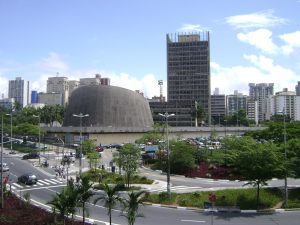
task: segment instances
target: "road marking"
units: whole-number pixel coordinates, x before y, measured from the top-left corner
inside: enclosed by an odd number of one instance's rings
[[[200,223],[206,223],[206,221],[202,221],[192,220],[180,220],[183,222],[187,222]]]
[[[48,179],[44,179],[44,181],[49,182],[53,184],[57,184],[58,183]]]
[[[64,183],[62,181],[54,179],[49,179],[57,183]]]
[[[66,184],[60,184],[62,185],[50,186],[46,186],[33,188],[21,189],[18,190],[20,191],[28,191],[35,190],[46,189],[58,187],[66,186]]]
[[[42,183],[40,184],[44,185],[46,184],[47,185],[51,184],[42,180],[38,180],[38,183]]]
[[[24,187],[16,183],[12,183],[12,185],[17,186],[18,188],[22,188]]]

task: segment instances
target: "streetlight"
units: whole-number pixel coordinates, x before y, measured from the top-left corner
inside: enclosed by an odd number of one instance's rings
[[[79,160],[79,175],[81,175],[82,171],[82,119],[83,117],[87,117],[90,115],[88,114],[83,115],[82,113],[78,114],[73,114],[74,117],[79,117],[80,121],[80,145]]]
[[[158,115],[159,115],[165,118],[166,122],[167,145],[167,193],[170,199],[171,196],[170,185],[170,160],[169,147],[169,143],[168,126],[168,118],[176,115],[174,114],[168,114],[167,112],[164,114],[159,113]]]
[[[285,164],[287,161],[287,154],[286,143],[287,139],[286,130],[286,125],[285,112],[285,108],[283,108],[283,114],[284,130],[284,154]],[[285,197],[284,204],[286,208],[288,205],[288,193],[287,176],[287,169],[285,169],[284,187],[285,189]]]
[[[33,115],[33,117],[38,118],[39,128],[39,147],[38,145],[39,151],[39,165],[41,164],[40,157],[41,159],[41,155],[40,142],[40,132],[41,134],[40,130],[41,132],[40,125],[40,115]]]
[[[286,124],[285,107],[283,107],[283,111],[278,113],[283,114],[284,131],[284,153],[285,165],[287,161],[287,152],[286,145],[287,139],[286,128]],[[288,205],[288,192],[287,175],[287,170],[285,167],[284,187],[285,194],[284,205],[286,208]]]
[[[1,120],[1,207],[3,210],[4,206],[4,198],[3,191],[4,193],[3,180],[3,133],[4,135],[3,130],[3,115],[2,113]]]
[[[5,114],[8,116],[10,116],[10,149],[12,154],[12,112],[9,114]]]

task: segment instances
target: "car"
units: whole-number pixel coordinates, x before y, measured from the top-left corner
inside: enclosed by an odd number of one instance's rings
[[[72,155],[65,155],[62,157],[62,161],[66,163],[74,163],[75,161],[75,157]]]
[[[18,178],[18,182],[21,183],[28,185],[35,184],[39,181],[38,180],[36,176],[37,175],[35,175],[31,173],[28,173],[24,174],[19,177]]]
[[[9,171],[9,167],[8,167],[7,163],[3,163],[2,166],[0,162],[0,171],[5,172]]]
[[[32,152],[28,154],[27,154],[22,157],[22,159],[36,159],[40,157],[40,156],[38,152]]]
[[[103,152],[104,150],[105,149],[101,146],[96,146],[95,150],[98,152]]]

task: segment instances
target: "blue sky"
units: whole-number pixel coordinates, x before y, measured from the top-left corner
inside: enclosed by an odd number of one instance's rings
[[[30,81],[32,90],[45,91],[47,78],[59,75],[78,80],[82,77],[93,77],[98,72],[104,77],[110,77],[112,85],[124,87],[133,90],[140,90],[144,92],[146,97],[159,96],[158,80],[164,80],[164,93],[166,93],[166,33],[210,31],[211,57],[211,89],[218,87],[221,94],[231,94],[236,90],[244,94],[248,94],[248,83],[275,83],[275,91],[281,91],[283,87],[292,90],[300,79],[300,0],[154,0],[42,0],[0,0],[0,93],[7,97],[8,80],[20,76],[24,79]]]

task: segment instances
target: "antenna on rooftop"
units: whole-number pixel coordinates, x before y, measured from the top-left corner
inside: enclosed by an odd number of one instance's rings
[[[158,84],[160,87],[160,101],[163,102],[163,80],[158,80]]]

